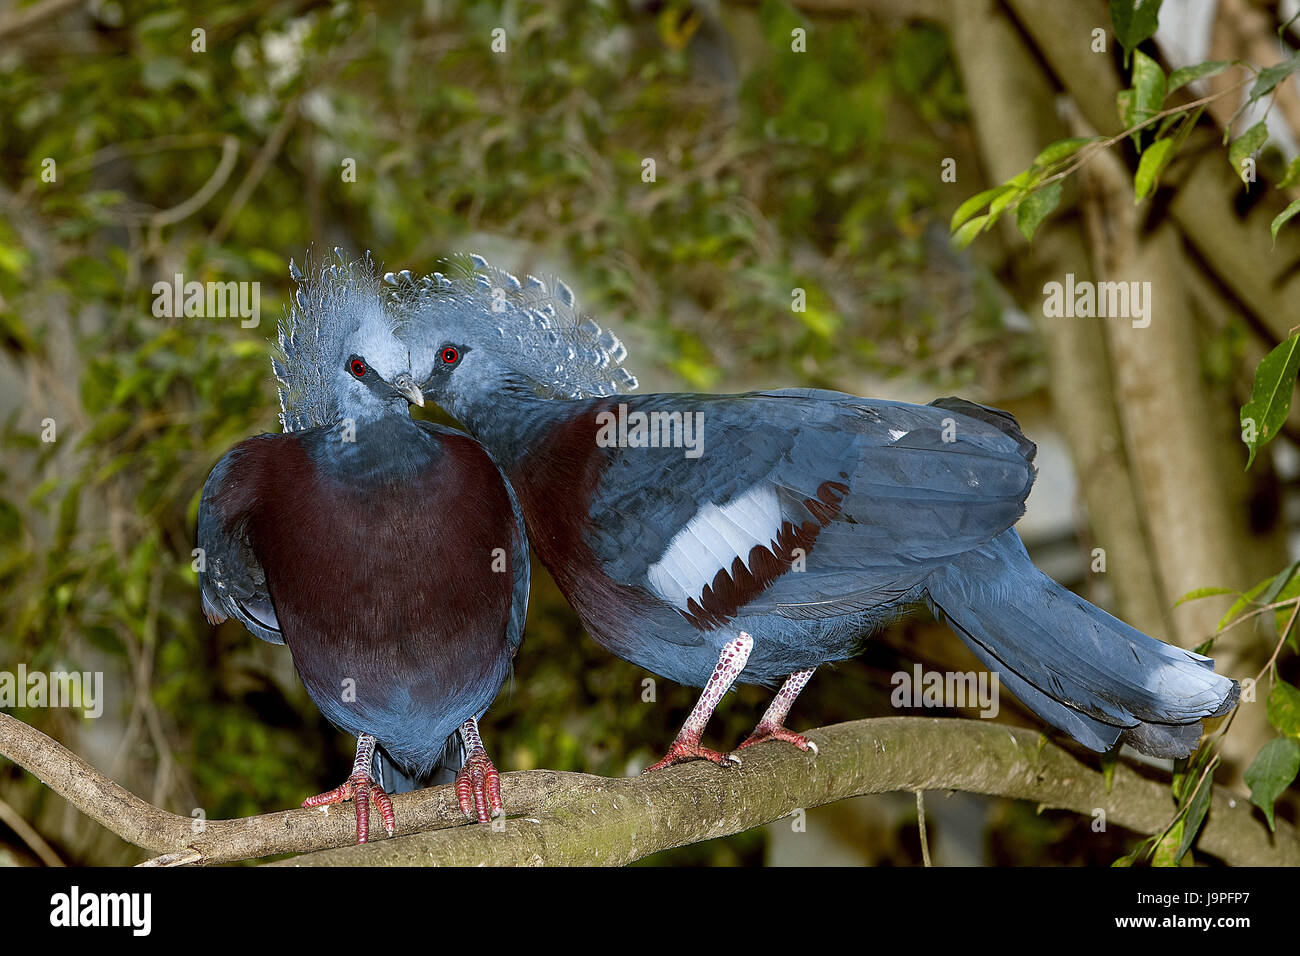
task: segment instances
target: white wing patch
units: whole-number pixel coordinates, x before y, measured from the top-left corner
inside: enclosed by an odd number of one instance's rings
[[[783,524],[775,487],[763,482],[720,506],[710,502],[701,507],[682,530],[673,537],[660,559],[648,568],[647,577],[654,593],[667,602],[685,611],[689,600],[699,600],[704,587],[712,584],[718,572],[725,569],[729,574],[737,556],[747,568],[750,550],[756,546],[772,548]]]

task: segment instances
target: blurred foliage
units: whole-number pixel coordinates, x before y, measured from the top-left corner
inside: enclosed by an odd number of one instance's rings
[[[125,3],[100,3],[42,24],[0,51],[0,393],[4,454],[0,500],[0,667],[105,670],[109,694],[101,728],[57,710],[16,713],[72,745],[136,792],[176,812],[231,817],[291,805],[345,776],[351,745],[321,720],[293,675],[288,655],[230,624],[214,629],[203,620],[190,561],[198,493],[212,463],[245,435],[278,429],[265,339],[288,287],[287,260],[311,244],[371,250],[391,267],[431,268],[438,257],[483,241],[511,243],[521,267],[562,269],[588,307],[644,344],[632,365],[680,387],[810,383],[860,389],[868,376],[905,375],[977,398],[1016,398],[1042,385],[1034,337],[1007,333],[1004,301],[987,272],[948,249],[937,171],[944,156],[970,154],[960,85],[942,32],[860,19],[811,24],[777,2],[742,10],[615,3]],[[549,767],[618,775],[657,756],[690,706],[695,692],[659,681],[654,706],[640,703],[646,672],[611,657],[588,640],[549,580],[539,573],[516,679],[489,714],[484,733],[502,768]],[[237,318],[156,317],[152,286],[180,274],[187,280],[260,282],[262,325],[244,329]],[[9,768],[4,789],[73,862],[124,861],[133,854],[89,825],[66,826],[45,790]],[[801,725],[870,713],[862,688],[827,678],[840,691],[809,694],[795,713]],[[744,688],[709,728],[716,741],[741,740],[766,702],[762,689]],[[761,836],[691,848],[686,862],[754,861]],[[810,54],[791,50],[796,27],[808,29]],[[807,310],[791,311],[794,289],[806,290]],[[494,29],[505,28],[506,51],[492,52]],[[642,181],[644,159],[655,159],[656,181]],[[57,441],[42,441],[44,419],[53,419]]]

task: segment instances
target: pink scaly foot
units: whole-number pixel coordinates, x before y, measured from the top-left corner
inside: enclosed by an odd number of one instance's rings
[[[704,728],[718,703],[745,667],[753,645],[753,638],[742,630],[738,637],[725,645],[713,672],[694,708],[665,756],[642,772],[647,773],[694,759],[705,759],[725,767],[741,765],[740,757],[721,753],[702,747],[700,742]]]
[[[815,669],[811,668],[793,673],[786,680],[771,704],[750,736],[738,746],[737,751],[767,740],[785,741],[805,751],[811,751],[814,755],[818,753],[816,745],[805,737],[786,728],[783,723],[795,699],[810,679]]]
[[[790,730],[781,725],[760,722],[748,738],[735,749],[740,750],[768,740],[784,741],[793,745],[804,751],[810,751],[814,754],[819,753],[816,745],[806,737]]]
[[[733,755],[725,754],[700,746],[698,734],[692,739],[683,734],[675,739],[662,759],[645,769],[644,773],[648,773],[681,763],[697,759],[704,759],[725,767],[740,766],[740,759]]]
[[[357,752],[352,775],[340,786],[332,790],[306,799],[301,805],[305,808],[325,807],[350,800],[354,803],[356,818],[356,844],[367,844],[369,835],[369,810],[372,797],[379,812],[388,836],[393,836],[395,829],[395,815],[390,797],[371,776],[371,766],[376,740],[373,736],[363,734],[358,739]]]
[[[460,730],[466,753],[466,761],[456,777],[455,788],[461,810],[468,820],[486,823],[498,816],[504,815],[499,773],[487,753],[480,738],[476,718],[471,718],[462,725]]]

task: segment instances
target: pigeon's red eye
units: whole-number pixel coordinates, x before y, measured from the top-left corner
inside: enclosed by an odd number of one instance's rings
[[[456,348],[450,346],[443,348],[441,355],[442,361],[447,365],[455,364],[459,359],[459,353]]]
[[[350,372],[358,379],[362,378],[366,375],[367,367],[363,361],[358,358],[353,358],[350,363]]]

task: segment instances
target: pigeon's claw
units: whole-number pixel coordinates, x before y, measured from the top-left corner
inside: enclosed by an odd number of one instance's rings
[[[393,836],[395,829],[395,815],[391,798],[375,780],[366,773],[355,773],[336,789],[305,799],[301,805],[305,808],[323,807],[352,800],[356,815],[356,844],[368,843],[370,818],[369,809],[372,798],[379,812],[386,832],[389,837]]]
[[[468,820],[486,823],[504,814],[499,773],[484,749],[478,748],[470,753],[456,778],[455,789],[461,810]]]
[[[740,758],[733,754],[725,754],[701,746],[699,736],[683,733],[675,739],[662,759],[647,768],[643,773],[648,773],[681,763],[697,759],[704,759],[724,767],[738,767],[742,764]]]
[[[740,750],[768,740],[775,740],[787,742],[804,751],[809,751],[815,755],[819,752],[816,744],[803,735],[794,732],[779,724],[760,722],[748,738],[735,749]]]

